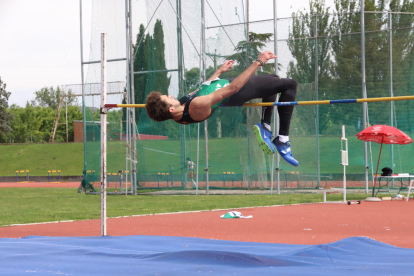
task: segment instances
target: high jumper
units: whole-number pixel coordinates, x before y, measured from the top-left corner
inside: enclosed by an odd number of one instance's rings
[[[254,75],[257,69],[276,57],[271,51],[264,51],[259,56],[247,69],[236,78],[224,79],[218,79],[221,74],[228,71],[233,68],[234,60],[228,60],[205,82],[196,90],[178,100],[171,95],[163,95],[159,92],[154,91],[149,94],[146,99],[146,110],[150,118],[156,121],[163,121],[171,119],[178,123],[183,124],[199,123],[209,118],[219,105],[226,106],[239,106],[253,99],[261,98],[263,102],[276,102],[277,94],[280,93],[279,102],[295,102],[297,91],[297,84],[294,80],[287,78],[281,78],[274,74],[258,75]],[[276,149],[285,161],[294,166],[298,166],[299,162],[292,155],[289,137],[289,131],[290,123],[294,107],[293,105],[282,105],[277,107],[280,121],[279,135],[272,140],[271,122],[274,106],[262,106],[262,113],[261,122],[254,126],[253,130],[261,148],[264,152],[270,155],[275,153]]]

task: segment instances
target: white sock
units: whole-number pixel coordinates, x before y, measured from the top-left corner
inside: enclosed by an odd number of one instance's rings
[[[263,123],[263,125],[270,133],[271,131],[271,126],[269,124],[265,123]]]
[[[278,138],[279,136],[279,141],[285,143],[289,141],[289,136],[279,135]]]

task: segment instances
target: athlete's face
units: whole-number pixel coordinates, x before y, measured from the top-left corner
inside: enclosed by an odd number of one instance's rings
[[[177,102],[179,105],[179,101],[176,99],[171,95],[161,95],[160,97],[162,101],[163,101],[173,106],[177,105]]]
[[[179,105],[180,107],[180,102],[174,97],[171,95],[161,95],[160,97],[162,101],[163,101],[170,105],[170,111],[174,111]]]

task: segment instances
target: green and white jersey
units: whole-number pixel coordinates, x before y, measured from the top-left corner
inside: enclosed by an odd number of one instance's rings
[[[230,84],[230,82],[226,79],[218,79],[205,82],[196,90],[190,94],[186,95],[179,99],[181,105],[185,103],[185,106],[182,119],[178,122],[184,124],[194,123],[199,122],[193,120],[189,115],[188,111],[190,102],[196,97],[208,95],[215,91],[216,91]],[[222,104],[227,102],[230,98],[226,98],[213,106],[211,114],[212,114],[216,108]]]
[[[230,82],[226,79],[216,79],[214,80],[208,81],[203,83],[198,89],[191,93],[189,94],[195,94],[194,98],[195,97],[208,95],[230,84]],[[227,102],[230,98],[226,98],[212,107],[213,110],[223,103]]]

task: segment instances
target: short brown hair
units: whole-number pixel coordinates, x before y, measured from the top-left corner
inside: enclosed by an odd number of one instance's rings
[[[162,94],[160,94],[162,93],[153,91],[147,96],[146,101],[146,110],[149,117],[154,120],[159,122],[162,121],[168,120],[173,118],[171,112],[170,114],[169,109],[171,105],[160,99]]]

